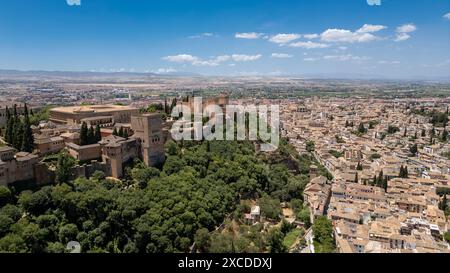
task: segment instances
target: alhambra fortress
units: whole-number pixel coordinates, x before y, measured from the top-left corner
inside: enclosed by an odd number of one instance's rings
[[[171,136],[170,131],[173,121],[163,121],[161,114],[140,114],[139,109],[128,106],[106,104],[108,105],[94,105],[72,106],[54,108],[50,110],[49,121],[41,123],[37,126],[32,126],[34,141],[34,149],[33,153],[20,152],[8,145],[0,146],[0,185],[5,185],[27,181],[42,185],[54,183],[55,177],[55,168],[45,162],[45,157],[65,151],[79,163],[71,170],[74,178],[81,176],[89,177],[96,171],[102,171],[108,176],[115,178],[121,178],[124,173],[124,165],[138,158],[148,166],[161,166],[165,160],[164,144]],[[93,144],[81,145],[80,140],[80,130],[83,123],[90,127],[100,127],[101,140]],[[228,97],[221,96],[203,101],[203,107],[214,104],[224,108],[228,101]],[[6,105],[1,105],[0,110],[0,128],[4,129],[6,125]],[[189,99],[178,104],[193,108],[193,101]],[[114,131],[126,132],[126,138],[113,134]],[[23,115],[23,106],[17,104],[18,113]],[[11,110],[13,105],[8,106]]]

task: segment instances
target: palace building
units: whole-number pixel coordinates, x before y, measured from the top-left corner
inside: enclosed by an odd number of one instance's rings
[[[133,107],[118,105],[108,104],[106,105],[89,105],[79,106],[59,107],[50,110],[50,121],[59,124],[80,124],[84,121],[90,124],[95,125],[99,124],[101,127],[103,124],[126,123],[130,123],[132,116],[139,114],[139,109]]]

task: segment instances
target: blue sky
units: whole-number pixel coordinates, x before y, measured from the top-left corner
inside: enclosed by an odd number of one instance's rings
[[[209,75],[286,75],[354,73],[398,77],[436,76],[443,77],[450,76],[450,0],[381,0],[381,5],[369,5],[366,0],[279,0],[275,1],[257,0],[163,0],[4,0],[0,8],[0,69],[85,71],[186,72],[193,72]]]

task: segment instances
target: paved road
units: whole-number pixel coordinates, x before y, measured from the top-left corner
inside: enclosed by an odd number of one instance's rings
[[[315,253],[313,242],[313,233],[312,229],[313,228],[309,229],[307,233],[306,233],[304,237],[306,241],[307,245],[308,246],[301,250],[301,253]]]

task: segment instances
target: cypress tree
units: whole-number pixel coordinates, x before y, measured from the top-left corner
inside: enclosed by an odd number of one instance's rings
[[[169,114],[169,108],[168,110],[169,106],[168,108],[167,98],[165,98],[164,105],[164,112],[167,114]]]
[[[418,148],[417,144],[415,144],[410,147],[410,152],[412,156],[415,156],[418,152]]]
[[[358,161],[357,170],[362,171],[363,169],[363,167],[361,163],[359,162]]]
[[[367,132],[367,131],[363,123],[360,123],[359,127],[358,128],[358,132],[363,134]]]
[[[18,117],[17,109],[17,105],[15,104],[14,103],[13,111],[13,115],[14,117]]]
[[[27,152],[31,153],[33,150],[34,140],[33,133],[31,127],[28,110],[26,103],[24,106],[24,117],[23,130],[23,134],[21,146],[21,150]]]
[[[403,164],[400,168],[400,170],[399,177],[402,178],[404,177],[404,171]]]
[[[440,202],[439,207],[441,210],[445,212],[448,206],[447,203],[447,197],[446,192],[443,197],[443,200]]]
[[[4,136],[4,138],[6,142],[11,144],[12,140],[13,130],[13,120],[10,111],[8,107],[6,107],[6,126]]]
[[[81,127],[80,136],[80,143],[83,147],[83,145],[87,145],[89,143],[88,134],[88,130],[86,122],[83,122]]]
[[[359,183],[358,171],[357,173],[356,171],[354,183]]]
[[[18,118],[17,113],[17,108],[15,104],[13,108],[13,112],[12,116],[10,113],[10,117],[8,121],[7,128],[7,135],[5,138],[5,139],[10,145],[14,146],[14,136],[15,124]]]
[[[20,118],[18,116],[16,120],[15,118],[13,134],[13,139],[12,143],[14,148],[18,150],[21,150],[22,147],[23,135],[24,134],[23,129],[24,127]]]
[[[115,136],[118,136],[117,128],[115,127],[112,134]]]
[[[382,187],[383,187],[386,192],[388,188],[388,179],[386,176],[383,180],[383,184]]]
[[[377,186],[382,187],[383,183],[384,174],[382,170],[381,170],[378,177],[377,182]]]
[[[444,131],[442,133],[441,138],[442,142],[446,142],[448,138],[448,132],[445,128]]]
[[[127,139],[128,139],[129,135],[127,130],[124,130],[123,137]]]
[[[95,132],[93,127],[91,125],[90,128],[88,130],[87,138],[89,146],[90,144],[94,144],[96,141]]]
[[[177,104],[177,98],[174,98],[172,101],[170,111],[171,113]]]
[[[96,142],[98,142],[102,140],[101,131],[100,127],[97,123],[95,130],[95,136]]]
[[[120,137],[124,137],[124,131],[122,126],[119,130],[118,134]]]

